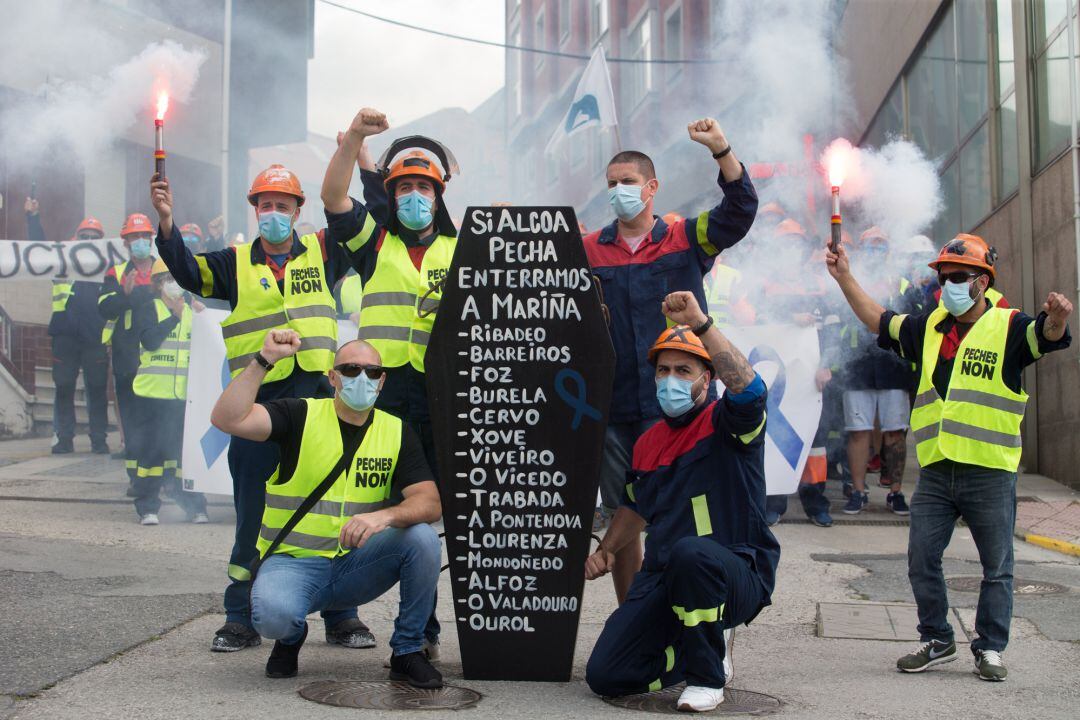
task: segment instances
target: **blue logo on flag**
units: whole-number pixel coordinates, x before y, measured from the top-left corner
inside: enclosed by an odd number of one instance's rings
[[[600,113],[597,99],[595,95],[591,94],[586,94],[572,104],[566,120],[564,129],[568,133],[594,120],[599,122],[600,118]]]

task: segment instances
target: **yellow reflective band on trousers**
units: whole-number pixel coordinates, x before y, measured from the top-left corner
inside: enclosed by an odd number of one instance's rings
[[[704,536],[711,535],[713,531],[706,495],[702,494],[691,498],[691,503],[697,536]]]
[[[52,287],[52,313],[64,312],[68,302],[73,293],[73,283],[67,281],[53,280]]]
[[[364,287],[358,337],[371,343],[379,352],[384,367],[399,367],[410,364],[420,372],[424,372],[424,357],[442,294],[442,283],[447,276],[456,246],[456,238],[439,235],[426,250],[418,272],[403,241],[395,235],[385,234],[378,252],[375,271]]]
[[[351,315],[354,313],[359,313],[361,309],[363,296],[363,284],[359,275],[349,275],[343,281],[340,288],[340,301],[342,310],[346,316]]]
[[[710,272],[706,277],[705,292],[709,315],[713,318],[716,325],[725,326],[731,323],[729,311],[733,289],[742,277],[740,272],[717,261]]]
[[[724,605],[718,607],[693,610],[688,610],[679,606],[673,606],[673,610],[675,614],[685,627],[694,627],[704,622],[716,622],[722,616]]]
[[[117,319],[107,320],[102,331],[102,344],[109,345],[117,323]],[[115,275],[118,282],[122,283],[124,272],[128,264],[128,260],[114,265]],[[130,327],[130,311],[125,311],[118,319],[125,321],[124,327]],[[109,293],[99,296],[98,302],[100,306],[101,301],[117,293]]]
[[[1027,393],[1013,391],[1005,384],[1003,376],[1005,348],[1013,310],[995,307],[988,309],[970,329],[958,347],[951,372],[946,399],[942,400],[933,384],[933,374],[938,361],[943,335],[934,328],[949,314],[940,306],[929,316],[922,354],[921,374],[911,416],[911,429],[921,467],[947,458],[955,462],[1016,472],[1023,452],[1020,427],[1026,407]]]
[[[662,690],[662,683],[659,678],[649,683],[648,692],[656,692]]]
[[[674,669],[675,659],[675,650],[673,646],[669,646],[665,648],[665,672],[670,673]]]
[[[331,368],[337,347],[337,319],[336,305],[322,259],[322,251],[316,234],[308,234],[299,239],[306,249],[304,253],[289,259],[284,271],[283,292],[279,288],[273,273],[266,264],[251,262],[251,246],[238,246],[236,250],[237,274],[237,303],[231,314],[221,323],[230,372],[234,378],[248,365],[262,346],[267,332],[274,329],[292,329],[301,337],[301,347],[296,356],[280,360],[264,379],[263,384],[289,377],[297,363],[304,371],[325,372]]]
[[[132,385],[135,395],[146,398],[186,400],[187,378],[189,362],[192,321],[192,310],[185,304],[180,320],[172,329],[158,348],[154,350],[141,348],[139,367]],[[161,299],[154,299],[154,306],[159,324],[173,315]]]
[[[228,575],[231,579],[239,581],[247,581],[251,579],[251,571],[242,566],[234,564],[228,564]]]
[[[399,418],[374,409],[371,424],[347,468],[313,508],[300,520],[275,551],[298,557],[318,556],[332,558],[349,550],[339,545],[341,528],[355,514],[374,511],[385,506],[391,492],[391,482],[401,443],[402,422]],[[332,398],[318,399],[305,399],[307,411],[296,467],[291,477],[283,478],[278,467],[267,483],[262,525],[257,543],[260,556],[264,556],[274,539],[300,505],[324,479],[341,457],[343,450],[339,423]]]

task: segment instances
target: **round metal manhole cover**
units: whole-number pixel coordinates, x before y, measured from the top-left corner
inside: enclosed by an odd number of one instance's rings
[[[716,715],[768,715],[779,711],[781,707],[779,699],[765,694],[734,688],[725,688],[723,703],[709,714]],[[603,699],[608,704],[625,709],[672,714],[683,714],[678,709],[676,703],[685,686],[681,684],[656,692]]]
[[[1013,594],[1026,596],[1033,595],[1043,595],[1058,594],[1067,592],[1068,588],[1057,583],[1016,578],[1013,584]],[[946,584],[949,589],[961,592],[979,593],[981,587],[982,577],[978,576],[958,576],[947,578]]]
[[[376,710],[457,710],[472,707],[481,700],[482,695],[471,689],[448,685],[438,689],[425,689],[415,688],[403,682],[383,681],[319,681],[301,687],[297,692],[306,699],[323,704],[341,707]]]

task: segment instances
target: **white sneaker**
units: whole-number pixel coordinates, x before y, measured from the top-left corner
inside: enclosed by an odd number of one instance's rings
[[[725,656],[722,664],[725,680],[725,686],[730,686],[732,682],[734,675],[733,659],[732,655],[733,651],[734,628],[729,628],[724,630]]]
[[[153,513],[149,513],[140,517],[140,524],[146,526],[154,526],[159,525],[159,519],[157,515]]]
[[[682,693],[677,703],[678,711],[701,712],[707,712],[715,709],[724,701],[724,693],[722,688],[718,689],[698,686],[687,686]]]
[[[192,524],[205,524],[209,523],[209,519],[207,513],[195,513],[191,520]]]
[[[441,644],[437,641],[433,643],[426,638],[424,644],[422,651],[430,662],[434,663],[440,661],[440,652]],[[390,655],[389,655],[384,663],[384,668],[388,668],[391,667],[391,658],[394,656],[392,650]]]

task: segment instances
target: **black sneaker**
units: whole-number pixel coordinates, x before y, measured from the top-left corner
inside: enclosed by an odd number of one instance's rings
[[[906,501],[902,492],[890,492],[886,498],[886,505],[893,513],[902,516],[906,516],[910,515],[910,509]]]
[[[295,677],[298,672],[298,656],[308,634],[308,627],[306,621],[301,638],[294,644],[286,644],[277,640],[267,662],[265,672],[267,677],[277,679]]]
[[[91,453],[99,455],[106,455],[110,454],[109,446],[105,443],[92,444]]]
[[[899,672],[914,673],[922,672],[931,667],[956,660],[957,654],[955,642],[942,642],[933,640],[923,644],[914,652],[900,658],[897,662],[897,668]]]
[[[70,454],[74,452],[72,440],[59,441],[51,447],[51,454],[55,455],[66,454]]]
[[[373,634],[365,624],[357,618],[342,621],[332,627],[326,628],[326,642],[330,644],[336,644],[355,649],[371,648],[376,646],[376,640]]]
[[[419,651],[399,656],[395,654],[391,659],[389,676],[390,680],[403,681],[414,687],[430,689],[440,688],[444,685],[442,675],[431,664],[424,652]]]
[[[218,629],[213,640],[211,650],[215,652],[235,652],[248,647],[254,647],[261,644],[261,637],[252,629],[238,622],[227,622],[222,627]]]

